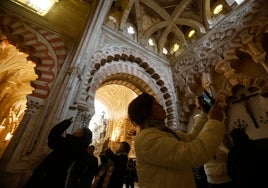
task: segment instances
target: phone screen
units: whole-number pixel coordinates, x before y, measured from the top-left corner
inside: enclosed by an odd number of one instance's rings
[[[212,98],[205,92],[202,93],[204,94],[202,94],[204,102],[210,106],[213,106],[214,102]]]
[[[214,100],[205,90],[199,98],[202,104],[203,108],[206,108],[204,109],[208,112],[213,105],[214,104]]]

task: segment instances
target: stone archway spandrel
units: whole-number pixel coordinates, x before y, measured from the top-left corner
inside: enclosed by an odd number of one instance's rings
[[[29,23],[24,23],[18,20],[14,17],[10,17],[5,15],[0,15],[0,20],[2,20],[0,23],[2,33],[6,35],[11,44],[15,45],[19,49],[30,56],[26,58],[36,63],[36,69],[39,75],[39,77],[36,82],[35,80],[33,85],[35,88],[32,95],[33,96],[45,99],[48,95],[51,89],[52,85],[56,78],[63,64],[66,59],[68,52],[66,44],[59,37],[52,33],[41,28],[36,27]]]
[[[104,47],[102,50],[102,55],[99,50],[94,54],[90,61],[89,66],[87,72],[88,72],[83,85],[87,86],[81,88],[87,88],[87,92],[81,92],[78,100],[82,102],[86,100],[88,104],[89,103],[93,103],[93,100],[87,96],[94,96],[95,92],[105,79],[108,75],[114,75],[123,73],[131,75],[145,81],[151,88],[155,88],[155,93],[161,92],[158,97],[160,99],[169,100],[171,97],[175,102],[175,95],[171,85],[169,84],[171,81],[167,75],[165,75],[165,71],[161,71],[154,68],[155,64],[145,57],[141,52],[130,49],[123,47]],[[173,105],[169,105],[174,109],[172,112],[176,109],[173,102]],[[165,85],[166,89],[165,90],[161,90]],[[167,74],[170,71],[166,71]],[[92,106],[92,104],[89,105]]]

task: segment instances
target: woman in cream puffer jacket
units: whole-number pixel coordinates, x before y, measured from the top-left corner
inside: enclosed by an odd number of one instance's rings
[[[228,188],[232,187],[232,184],[231,179],[228,175],[227,170],[227,161],[229,149],[227,147],[226,148],[222,142],[219,147],[215,153],[210,161],[204,165],[205,172],[207,176],[207,180],[210,186],[211,187],[215,187]]]
[[[135,143],[135,148],[137,163],[137,169],[139,184],[140,188],[196,188],[192,169],[202,165],[208,161],[213,155],[221,142],[224,132],[224,124],[222,123],[224,116],[222,108],[216,105],[210,110],[209,119],[208,119],[206,114],[202,113],[198,116],[194,126],[189,133],[175,132],[164,125],[164,119],[166,118],[166,114],[163,108],[154,98],[154,97],[146,93],[143,93],[136,98],[129,104],[128,111],[129,117],[133,124],[138,126],[140,129],[136,136]]]

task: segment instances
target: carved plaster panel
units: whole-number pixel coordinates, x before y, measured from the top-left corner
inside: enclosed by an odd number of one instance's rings
[[[257,20],[256,15],[260,11],[261,2],[259,1],[252,2],[250,7],[243,7],[239,13],[232,16],[232,15],[210,33],[200,42],[196,44],[193,48],[189,48],[186,53],[180,56],[180,60],[173,64],[173,75],[175,87],[179,88],[179,100],[182,100],[181,105],[182,112],[180,116],[181,120],[179,121],[186,123],[193,103],[193,98],[199,95],[200,91],[192,93],[194,85],[199,85],[194,80],[195,77],[199,77],[202,83],[202,87],[212,93],[214,97],[220,98],[224,104],[227,96],[232,95],[231,88],[238,84],[245,85],[246,88],[250,87],[248,83],[253,84],[260,89],[267,86],[267,79],[254,77],[250,75],[240,74],[234,69],[230,63],[239,59],[237,55],[237,51],[243,51],[251,56],[255,63],[259,63],[263,68],[267,74],[267,67],[265,63],[265,59],[266,53],[259,42],[255,40],[260,35],[261,28],[265,27],[265,24],[260,25],[252,20]],[[262,82],[264,86],[257,85],[258,82]],[[258,77],[262,77],[260,74]],[[208,80],[208,75],[210,75]]]
[[[111,75],[115,75],[125,73],[125,74],[134,75],[142,80],[152,88],[157,88],[153,93],[159,98],[161,103],[167,107],[165,108],[170,108],[174,109],[170,111],[169,126],[175,126],[174,115],[175,111],[174,103],[170,104],[167,100],[172,99],[171,101],[175,101],[175,97],[172,93],[172,85],[170,85],[169,78],[167,75],[169,71],[162,66],[162,68],[156,68],[153,62],[148,58],[144,56],[144,54],[137,50],[120,46],[107,46],[96,52],[90,61],[88,71],[87,77],[82,84],[82,88],[84,88],[84,91],[80,92],[79,99],[78,103],[85,103],[89,102],[94,101],[94,94],[99,86],[106,80],[106,76]],[[159,93],[164,86],[168,90],[162,89],[163,93]],[[141,88],[141,91],[146,91],[146,88]],[[145,71],[147,73],[141,73]],[[130,81],[133,79],[127,79]],[[94,106],[93,104],[88,106]],[[168,106],[165,105],[169,104]]]

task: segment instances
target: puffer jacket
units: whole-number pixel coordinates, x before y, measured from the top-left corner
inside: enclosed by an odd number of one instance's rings
[[[137,135],[135,141],[135,149],[137,160],[137,169],[139,184],[140,188],[195,188],[195,182],[192,169],[195,167],[200,166],[207,162],[212,157],[219,145],[223,137],[224,130],[224,126],[222,122],[215,120],[208,120],[205,114],[200,114],[193,128],[188,134],[186,133],[178,132],[180,140],[170,133],[154,128],[147,128],[140,131]]]
[[[228,149],[221,143],[220,147],[217,150],[213,157],[209,162],[204,165],[204,167],[207,177],[208,182],[214,184],[219,184],[231,182],[231,178],[228,176],[227,171],[226,161],[227,162]]]

